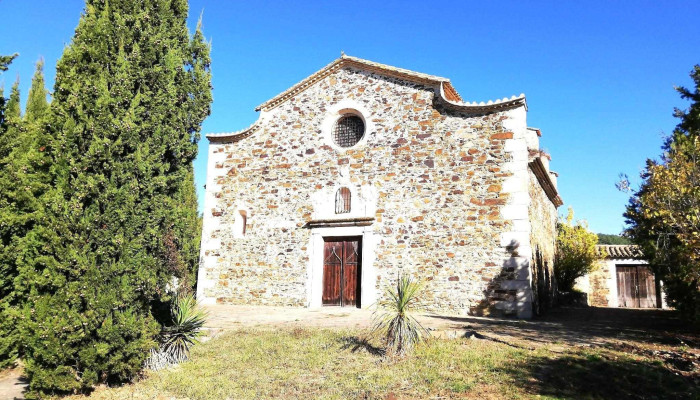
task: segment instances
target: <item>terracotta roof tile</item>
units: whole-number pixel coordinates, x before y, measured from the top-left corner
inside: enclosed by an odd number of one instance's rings
[[[262,125],[259,122],[261,121],[257,121],[249,126],[241,130],[234,132],[212,133],[206,134],[206,136],[210,142],[218,143],[219,142],[235,142],[251,135],[257,131]]]
[[[596,250],[599,255],[605,250],[605,259],[641,259],[645,257],[642,251],[639,246],[633,245],[597,245]]]

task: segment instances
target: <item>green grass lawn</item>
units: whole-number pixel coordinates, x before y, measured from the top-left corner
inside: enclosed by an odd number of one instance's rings
[[[363,342],[359,332],[346,330],[298,329],[280,330],[245,329],[226,333],[206,343],[195,346],[190,361],[170,370],[150,373],[137,383],[119,388],[102,388],[93,393],[90,399],[251,399],[266,398],[299,399],[474,398],[640,398],[700,398],[694,376],[685,376],[673,371],[661,361],[605,348],[545,346],[535,350],[530,350],[492,341],[475,339],[432,340],[418,347],[414,355],[399,361],[387,361],[377,354],[372,344]]]

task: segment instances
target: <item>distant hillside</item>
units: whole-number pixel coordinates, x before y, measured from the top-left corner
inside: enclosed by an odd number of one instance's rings
[[[613,234],[606,234],[598,233],[598,244],[605,245],[622,245],[633,244],[628,238]]]

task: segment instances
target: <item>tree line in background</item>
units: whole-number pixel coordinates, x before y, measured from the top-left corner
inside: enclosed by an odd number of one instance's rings
[[[111,383],[131,379],[141,369],[169,312],[168,303],[179,293],[194,289],[200,230],[192,162],[195,157],[201,124],[210,113],[211,95],[209,48],[199,26],[192,36],[187,29],[188,4],[186,0],[88,0],[72,40],[58,62],[51,103],[47,102],[41,61],[37,65],[24,113],[20,109],[19,84],[13,85],[9,98],[0,102],[0,363],[6,365],[21,355],[29,381],[28,398],[39,398],[47,394],[86,391],[101,382]],[[7,70],[14,56],[0,57],[0,70]]]
[[[598,240],[598,244],[603,245],[629,245],[633,243],[630,238],[619,235],[611,234],[607,234],[597,233]]]
[[[626,233],[635,243],[641,246],[656,276],[663,281],[668,303],[690,319],[700,323],[700,65],[696,65],[690,75],[695,85],[694,91],[683,87],[676,88],[682,98],[692,102],[687,110],[676,109],[674,114],[681,120],[662,147],[663,152],[659,160],[647,160],[646,167],[641,174],[642,183],[639,189],[633,193],[625,214],[629,227]],[[630,184],[626,178],[621,182],[621,188],[628,189]]]

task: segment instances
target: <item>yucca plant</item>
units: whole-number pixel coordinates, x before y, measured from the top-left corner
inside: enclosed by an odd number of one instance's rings
[[[146,367],[150,369],[157,370],[186,361],[189,357],[189,351],[191,346],[198,342],[198,338],[201,330],[206,321],[208,314],[203,308],[201,308],[192,294],[176,296],[171,307],[171,319],[170,323],[164,326],[161,331],[161,345],[159,349],[154,349],[146,363]]]
[[[388,288],[383,299],[378,302],[378,308],[374,315],[374,325],[373,332],[383,339],[385,347],[385,355],[389,356],[401,357],[410,353],[414,346],[429,336],[429,332],[411,315],[419,306],[419,295],[422,289],[422,285],[407,276],[400,276],[395,288]]]

